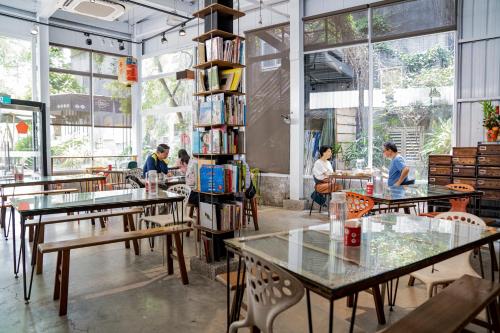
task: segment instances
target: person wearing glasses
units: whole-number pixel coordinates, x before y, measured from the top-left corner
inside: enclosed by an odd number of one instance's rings
[[[416,182],[413,180],[409,180],[408,177],[410,169],[406,164],[404,157],[399,154],[397,147],[393,142],[386,142],[383,146],[383,156],[391,160],[389,168],[388,186],[393,186],[410,185]]]
[[[169,173],[168,165],[166,160],[169,154],[170,147],[166,144],[159,144],[155,152],[149,155],[144,165],[143,170],[143,176],[146,177],[148,171],[156,170],[158,174],[162,173],[167,174]]]

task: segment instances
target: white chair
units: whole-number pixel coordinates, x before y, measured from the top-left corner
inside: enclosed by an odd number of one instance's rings
[[[260,258],[243,250],[243,256],[245,261],[246,271],[247,301],[247,314],[246,318],[240,321],[234,322],[230,325],[229,332],[233,333],[237,332],[239,328],[257,326],[261,332],[268,333],[273,333],[273,322],[278,315],[300,301],[304,294],[304,288],[300,281],[284,270]]]
[[[427,293],[429,298],[436,294],[438,286],[446,286],[458,279],[465,274],[481,278],[472,267],[470,264],[470,256],[474,251],[469,251],[436,264],[417,271],[410,274],[410,279],[408,283],[411,287],[414,283],[415,279],[419,280],[426,285]],[[460,212],[445,212],[433,217],[437,219],[445,219],[460,222],[464,222],[475,225],[486,226],[485,222],[480,218],[472,214]]]

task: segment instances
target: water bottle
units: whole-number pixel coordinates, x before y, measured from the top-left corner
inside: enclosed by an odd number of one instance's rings
[[[156,170],[150,170],[152,171],[148,171],[147,175],[146,184],[146,191],[150,193],[155,195],[158,194],[158,175]]]
[[[332,196],[329,204],[330,222],[330,238],[333,240],[343,240],[344,232],[345,221],[347,220],[347,203],[346,196],[345,192],[334,192],[330,194]]]
[[[373,174],[373,180],[374,194],[382,194],[383,192],[383,180],[381,172],[377,170]]]

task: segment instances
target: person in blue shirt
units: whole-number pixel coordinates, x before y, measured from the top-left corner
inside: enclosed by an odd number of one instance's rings
[[[143,176],[146,177],[148,171],[156,170],[158,174],[162,173],[167,174],[169,173],[168,166],[166,160],[169,154],[170,147],[165,144],[159,144],[155,152],[149,155],[144,165],[143,170]]]
[[[408,175],[410,170],[406,163],[405,159],[398,153],[397,146],[392,142],[385,142],[383,148],[383,154],[385,158],[391,159],[389,170],[389,174],[388,183],[389,186],[396,186],[413,184],[415,182],[408,179]]]

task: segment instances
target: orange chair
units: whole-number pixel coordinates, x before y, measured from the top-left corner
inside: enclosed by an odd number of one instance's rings
[[[346,196],[348,209],[348,219],[360,218],[369,212],[374,206],[374,201],[372,198],[365,196],[352,192],[346,192]]]
[[[467,207],[470,201],[470,197],[465,197],[463,198],[449,199],[451,206],[449,212],[462,212],[467,213]],[[449,184],[445,186],[452,190],[462,192],[472,192],[476,190],[473,186],[465,184]],[[418,215],[420,216],[435,217],[442,212],[431,212],[429,213],[423,213]]]

